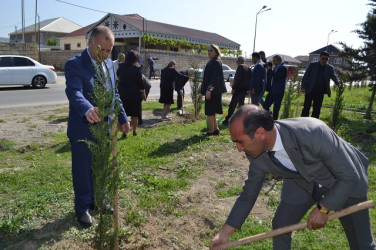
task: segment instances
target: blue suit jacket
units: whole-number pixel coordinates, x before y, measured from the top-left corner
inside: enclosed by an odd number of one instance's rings
[[[251,79],[251,85],[250,89],[252,90],[253,88],[255,91],[255,93],[259,93],[265,90],[266,78],[266,71],[264,67],[264,63],[260,60],[260,63],[257,63],[254,68]]]
[[[69,114],[67,134],[70,140],[94,139],[93,138],[89,128],[89,123],[86,118],[85,115],[88,110],[96,106],[93,102],[91,96],[93,94],[93,90],[95,77],[95,71],[87,49],[80,54],[67,61],[65,65],[66,88],[65,92],[69,101]],[[123,124],[129,121],[126,115],[117,91],[115,74],[112,61],[108,58],[105,62],[110,75],[112,87],[115,92],[115,96],[119,101],[121,105],[121,109],[118,118],[119,123]]]
[[[286,81],[288,69],[282,61],[282,64],[278,67],[277,71],[273,71],[272,80],[271,94],[284,94],[285,89],[286,85]]]

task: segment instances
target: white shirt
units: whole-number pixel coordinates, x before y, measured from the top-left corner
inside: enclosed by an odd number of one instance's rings
[[[279,132],[277,127],[275,125],[276,131],[276,141],[274,146],[272,150],[270,151],[275,151],[275,152],[274,156],[287,168],[293,171],[298,172],[293,164],[283,146]]]

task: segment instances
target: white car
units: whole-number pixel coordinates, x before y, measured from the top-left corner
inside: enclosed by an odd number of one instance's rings
[[[0,55],[0,85],[15,85],[32,86],[35,88],[43,88],[47,84],[56,82],[57,77],[54,66],[44,65],[30,58],[25,56],[9,55]]]
[[[232,69],[227,65],[226,64],[222,64],[223,73],[225,81],[230,81],[230,78],[235,76],[235,73],[236,71]],[[198,70],[201,72],[200,78],[204,77],[203,76],[203,73],[205,69],[205,66]]]

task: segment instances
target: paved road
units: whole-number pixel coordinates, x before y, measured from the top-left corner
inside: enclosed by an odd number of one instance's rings
[[[35,89],[27,87],[19,86],[0,86],[0,109],[3,108],[19,107],[34,106],[52,105],[61,104],[67,104],[68,102],[65,93],[65,77],[63,73],[58,73],[57,84],[48,84],[45,88],[41,89]],[[149,98],[158,98],[160,94],[159,79],[156,80],[152,79],[151,82],[152,87],[149,94]],[[185,87],[185,92],[188,97],[191,91],[191,90],[188,82]],[[227,89],[230,90],[229,83],[226,81]],[[176,93],[174,90],[174,96],[176,100]]]

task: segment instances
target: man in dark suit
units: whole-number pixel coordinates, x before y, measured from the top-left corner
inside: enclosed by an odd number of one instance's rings
[[[88,124],[99,122],[105,117],[99,117],[98,109],[92,99],[94,82],[105,78],[107,82],[103,83],[109,91],[113,91],[115,96],[121,105],[121,109],[119,113],[118,120],[124,133],[128,133],[130,128],[129,122],[122,106],[121,101],[117,93],[116,84],[116,76],[112,62],[108,57],[111,53],[114,43],[114,36],[111,30],[105,26],[97,26],[91,33],[88,43],[88,48],[84,50],[81,54],[71,59],[65,64],[66,92],[69,102],[69,116],[67,134],[70,141],[72,154],[72,173],[75,196],[75,210],[77,218],[80,224],[85,227],[90,227],[92,224],[92,219],[88,209],[94,205],[94,199],[91,163],[92,157],[91,153],[86,144],[83,140],[94,140]]]
[[[329,59],[329,53],[325,51],[321,52],[319,62],[314,62],[309,65],[302,79],[301,88],[302,93],[305,94],[304,108],[303,108],[301,116],[304,117],[308,117],[310,109],[313,101],[313,106],[312,117],[319,118],[320,112],[322,105],[324,94],[326,94],[330,97],[331,96],[330,83],[330,78],[334,81],[337,86],[339,86],[339,81],[337,75],[335,74],[333,66],[327,63]]]
[[[234,78],[234,81],[232,87],[232,94],[233,94],[229,105],[228,112],[228,113],[225,119],[222,123],[223,125],[227,125],[230,118],[234,112],[236,107],[237,106],[241,107],[240,106],[244,105],[244,101],[247,93],[250,89],[248,88],[250,87],[251,71],[249,67],[245,63],[245,58],[239,55],[236,62],[238,65]]]
[[[279,113],[285,90],[286,84],[287,74],[288,70],[283,61],[282,62],[282,57],[279,55],[275,55],[273,58],[273,63],[275,66],[273,70],[271,81],[271,88],[268,94],[267,94],[265,102],[263,106],[268,112],[271,106],[274,102],[273,113],[273,119],[276,120],[278,119]]]
[[[368,159],[357,149],[334,133],[324,122],[314,118],[297,118],[280,120],[275,122],[268,111],[255,105],[242,105],[230,120],[230,129],[231,138],[236,144],[238,151],[245,152],[250,162],[248,177],[241,193],[230,213],[225,224],[211,242],[210,249],[215,249],[220,244],[226,243],[233,232],[240,228],[252,209],[259,194],[267,174],[271,174],[284,177],[281,195],[281,201],[274,216],[272,223],[274,229],[298,223],[316,201],[316,207],[311,211],[307,221],[307,229],[314,230],[325,226],[330,211],[336,211],[363,201],[367,200],[368,182]],[[351,249],[376,249],[370,227],[369,210],[362,210],[340,219],[348,240]],[[291,249],[291,232],[273,238],[273,249]]]
[[[263,96],[264,90],[265,90],[266,78],[266,71],[264,67],[264,64],[260,57],[260,54],[256,52],[255,51],[252,55],[252,61],[255,65],[252,73],[250,90],[251,88],[251,94],[252,104],[259,105]]]

